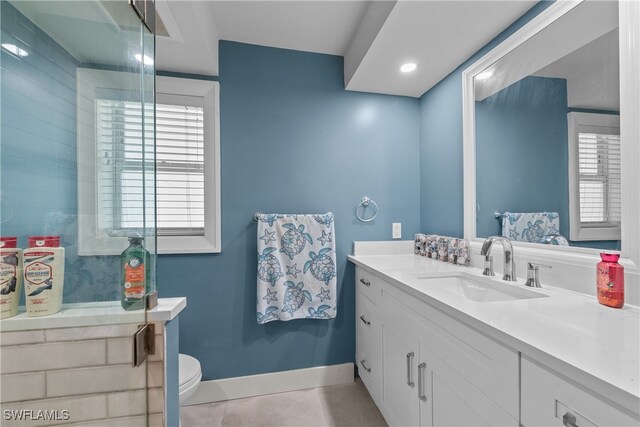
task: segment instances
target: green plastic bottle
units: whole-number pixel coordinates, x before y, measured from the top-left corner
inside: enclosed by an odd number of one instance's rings
[[[122,283],[121,281],[122,290],[121,305],[126,310],[137,310],[145,308],[145,295],[150,291],[149,287],[150,275],[150,254],[142,245],[143,237],[129,237],[130,245],[121,255]]]

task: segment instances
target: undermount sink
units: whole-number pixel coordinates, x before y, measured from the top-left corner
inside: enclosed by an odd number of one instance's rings
[[[424,285],[434,288],[438,288],[473,301],[480,302],[488,302],[517,300],[547,297],[547,295],[522,288],[520,285],[495,283],[491,282],[481,282],[459,277],[418,277]]]

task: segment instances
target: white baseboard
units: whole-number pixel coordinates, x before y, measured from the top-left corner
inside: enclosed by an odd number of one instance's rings
[[[195,393],[185,405],[194,405],[269,394],[292,391],[325,386],[350,383],[354,381],[354,364],[349,362],[344,364],[325,366],[255,375],[215,380],[203,381]]]

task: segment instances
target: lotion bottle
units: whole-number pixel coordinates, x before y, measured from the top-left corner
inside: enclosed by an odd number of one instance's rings
[[[60,245],[60,236],[33,236],[28,239],[29,248],[23,251],[23,264],[27,316],[34,317],[43,316],[58,313],[62,308],[64,276],[64,262],[65,250]]]
[[[17,248],[17,237],[0,237],[0,318],[4,319],[10,317],[15,316],[17,313],[21,290],[22,278],[22,250]]]

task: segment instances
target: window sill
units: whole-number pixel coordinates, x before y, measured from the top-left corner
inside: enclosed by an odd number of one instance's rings
[[[221,247],[220,242],[206,236],[159,236],[158,239],[157,253],[160,255],[173,254],[192,254],[215,253],[221,253]]]

